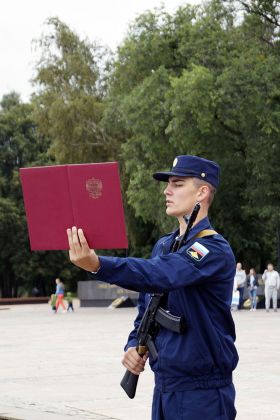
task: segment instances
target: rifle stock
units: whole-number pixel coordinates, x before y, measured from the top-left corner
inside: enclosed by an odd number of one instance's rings
[[[128,396],[129,398],[133,399],[135,396],[137,386],[139,377],[139,375],[134,374],[127,369],[120,383],[121,386],[124,390]],[[143,357],[147,350],[147,346],[138,346],[136,349],[138,353],[141,357]]]
[[[124,390],[130,399],[133,399],[135,396],[137,386],[138,382],[139,376],[134,374],[128,370],[127,369],[120,383],[121,386]]]

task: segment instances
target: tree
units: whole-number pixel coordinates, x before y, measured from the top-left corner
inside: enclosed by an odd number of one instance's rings
[[[244,8],[244,9],[248,15],[255,15],[258,19],[258,21],[266,22],[271,27],[275,27],[276,30],[279,31],[280,25],[280,12],[279,1],[275,0],[252,0],[248,1],[238,0],[238,1]]]
[[[222,178],[219,194],[212,209],[212,218],[216,228],[230,240],[237,258],[260,269],[268,257],[275,258],[275,227],[278,223],[278,190],[274,184],[269,164],[278,158],[278,145],[277,138],[279,122],[277,83],[279,63],[275,48],[277,42],[272,26],[259,15],[257,28],[250,15],[246,12],[242,21],[236,19],[237,9],[229,2],[214,0],[204,6],[196,7],[187,6],[178,9],[173,17],[161,9],[141,15],[131,27],[126,39],[119,49],[111,80],[106,118],[118,108],[118,121],[116,127],[122,127],[126,140],[123,144],[121,156],[126,172],[128,202],[138,218],[142,218],[144,223],[153,222],[154,228],[147,227],[150,231],[150,241],[168,227],[167,220],[162,217],[163,203],[153,200],[159,192],[157,184],[153,184],[150,175],[153,170],[168,168],[176,154],[193,153],[218,161],[222,168]],[[266,179],[266,192],[263,196],[271,195],[275,199],[272,207],[267,205],[259,212],[261,188],[256,189],[256,182]],[[274,45],[270,49],[267,42]]]
[[[1,101],[0,120],[0,262],[1,266],[0,277],[0,294],[4,297],[17,296],[23,293],[31,292],[32,288],[36,285],[42,294],[49,294],[53,287],[52,280],[58,274],[68,280],[77,276],[77,270],[71,268],[65,253],[30,252],[23,200],[18,168],[26,166],[46,165],[51,163],[48,153],[49,142],[37,136],[36,126],[31,117],[33,110],[32,105],[21,103],[19,96],[13,92],[9,95],[5,95]]]
[[[51,159],[52,163],[119,160],[129,235],[133,255],[147,256],[152,245],[159,234],[174,227],[174,222],[164,215],[163,185],[153,182],[151,175],[153,171],[170,168],[175,155],[189,153],[200,155],[219,162],[222,169],[220,190],[211,209],[211,218],[216,229],[229,239],[238,260],[242,260],[248,268],[252,265],[261,270],[268,260],[280,259],[280,242],[279,185],[275,182],[279,177],[279,117],[279,9],[278,2],[212,0],[204,5],[181,7],[171,16],[162,7],[139,16],[131,26],[113,61],[106,63],[107,53],[96,45],[83,41],[56,17],[47,21],[51,32],[39,41],[42,57],[37,67],[34,83],[38,87],[29,109],[32,113],[32,129],[23,132],[17,115],[24,111],[15,93],[2,102],[2,121],[3,145],[0,153],[4,153],[0,186],[7,201],[0,203],[5,212],[2,224],[17,224],[21,217],[12,197],[17,196],[16,177],[17,159],[35,163],[42,158],[44,163]],[[70,274],[63,258],[56,255],[56,262]],[[36,252],[31,266],[38,268],[40,257]],[[27,140],[28,154],[25,158],[22,146]],[[20,131],[15,142],[13,133]],[[244,12],[240,16],[240,3]],[[48,272],[46,266],[42,276]]]
[[[33,80],[34,86],[38,86],[38,92],[33,95],[34,113],[33,117],[38,127],[39,133],[51,141],[51,151],[57,163],[72,163],[103,160],[107,158],[110,145],[110,140],[100,124],[104,110],[103,100],[104,92],[104,84],[100,74],[101,65],[106,66],[106,59],[108,52],[96,45],[91,44],[86,40],[82,40],[65,24],[57,18],[50,18],[47,22],[50,32],[37,41],[37,46],[41,52],[41,58],[36,67],[36,75]]]

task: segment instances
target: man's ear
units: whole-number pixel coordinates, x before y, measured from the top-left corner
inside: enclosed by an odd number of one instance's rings
[[[209,190],[208,186],[204,185],[200,187],[198,193],[198,199],[199,199],[198,201],[204,200],[209,194],[210,191]]]

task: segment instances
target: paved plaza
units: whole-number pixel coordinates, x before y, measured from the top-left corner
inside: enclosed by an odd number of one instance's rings
[[[136,313],[136,308],[127,308],[110,310],[106,308],[79,308],[77,300],[75,313],[53,314],[49,305],[45,304],[0,307],[0,396],[0,419],[45,420],[89,419],[96,420],[149,420],[153,385],[153,377],[148,367],[140,377],[136,396],[134,400],[130,400],[119,385],[125,370],[120,363],[124,344]],[[240,361],[233,377],[237,391],[237,420],[280,420],[280,311],[267,313],[262,309],[255,312],[243,311],[233,313],[237,332],[237,345],[240,357]]]

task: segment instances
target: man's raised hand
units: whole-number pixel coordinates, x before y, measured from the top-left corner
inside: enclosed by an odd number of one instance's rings
[[[68,240],[69,244],[69,253],[70,261],[75,265],[87,271],[94,272],[98,271],[100,267],[99,259],[94,250],[90,249],[87,242],[82,229],[77,229],[75,226],[67,229]]]

